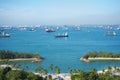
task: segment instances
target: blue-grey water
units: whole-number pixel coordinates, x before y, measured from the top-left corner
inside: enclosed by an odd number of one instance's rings
[[[23,68],[26,66],[30,67],[27,69],[30,71],[34,71],[36,67],[36,66],[40,65],[43,67],[48,69],[49,71],[49,65],[52,64],[59,66],[62,72],[66,72],[68,71],[68,67],[75,68],[79,68],[83,70],[90,70],[91,68],[102,69],[107,67],[108,66],[119,66],[120,68],[120,61],[93,61],[88,63],[80,61],[80,57],[84,54],[89,51],[95,51],[93,50],[100,51],[105,51],[120,52],[120,30],[109,30],[110,32],[115,31],[117,34],[117,36],[105,36],[103,35],[109,31],[107,29],[91,27],[83,27],[78,31],[77,31],[72,28],[71,28],[67,30],[61,29],[61,28],[55,31],[56,32],[47,33],[45,32],[45,28],[35,28],[36,31],[29,31],[29,27],[27,30],[20,30],[15,28],[15,29],[6,30],[4,31],[11,34],[11,37],[9,38],[0,38],[0,50],[4,50],[3,49],[7,50],[24,52],[28,52],[39,53],[42,57],[46,58],[42,61],[43,62],[33,63],[30,61],[23,61],[9,62],[11,63],[15,63],[23,65],[20,67]],[[68,38],[54,38],[54,34],[55,35],[59,33],[64,33],[62,32],[66,32],[70,35],[69,36]]]

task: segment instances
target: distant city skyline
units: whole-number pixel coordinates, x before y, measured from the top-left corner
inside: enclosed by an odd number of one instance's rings
[[[0,25],[26,25],[24,24],[31,25],[39,24],[44,25],[62,25],[66,24],[69,25],[73,24],[77,25],[82,24],[120,24],[120,0],[0,0]]]

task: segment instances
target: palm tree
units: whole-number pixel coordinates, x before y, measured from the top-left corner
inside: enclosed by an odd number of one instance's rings
[[[52,76],[50,75],[49,74],[47,80],[52,80]]]
[[[103,74],[105,71],[105,69],[102,69]]]
[[[57,66],[55,66],[54,69],[57,74],[60,74],[60,68]]]
[[[69,72],[72,76],[73,74],[73,70],[71,68]]]
[[[107,74],[109,75],[113,74],[111,72],[112,67],[111,69],[111,66],[108,66],[108,69]]]
[[[73,73],[76,74],[77,72],[78,74],[77,69],[73,69]]]
[[[68,66],[68,71],[71,76],[73,74],[73,70],[69,67]]]
[[[47,75],[47,69],[43,69],[42,71],[43,75]]]
[[[117,67],[115,65],[114,68],[115,72],[117,69]]]
[[[117,68],[117,72],[120,72],[120,68]]]
[[[108,71],[110,72],[112,68],[110,67],[112,66],[108,66]]]
[[[79,69],[77,69],[78,74],[82,73],[81,72],[81,70]]]
[[[92,70],[95,74],[97,71],[94,67]]]
[[[42,75],[42,71],[43,69],[40,65],[36,67],[38,68],[35,69],[35,71],[40,73],[40,75]]]
[[[53,64],[50,64],[49,69],[50,67],[51,73],[53,70]]]

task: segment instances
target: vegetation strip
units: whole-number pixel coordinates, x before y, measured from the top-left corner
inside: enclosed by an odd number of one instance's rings
[[[54,64],[50,64],[49,69],[50,67],[50,72],[56,72],[54,73],[48,73],[47,70],[48,69],[46,69],[39,65],[40,66],[37,66],[35,71],[37,72],[28,72],[24,70],[30,67],[28,66],[26,66],[23,70],[18,68],[20,66],[16,65],[0,65],[0,80],[120,80],[120,68],[116,66],[110,67],[112,66],[108,66],[108,68],[106,69],[102,69],[104,70],[96,71],[98,70],[94,68],[88,71],[84,71],[78,68],[74,69],[73,69],[69,67],[68,69],[68,73],[62,73],[60,72],[60,68],[57,66],[52,65]]]
[[[89,52],[83,55],[80,59],[81,60],[87,62],[89,62],[91,60],[120,60],[120,54],[118,53],[113,52],[99,51],[92,51],[94,52]]]
[[[28,60],[41,61],[43,58],[38,54],[29,53],[25,52],[14,52],[7,50],[0,50],[0,61],[8,60],[11,61],[15,61],[24,60]]]

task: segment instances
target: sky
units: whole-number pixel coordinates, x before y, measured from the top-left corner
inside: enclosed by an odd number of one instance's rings
[[[77,25],[82,24],[120,24],[120,0],[0,0],[0,25],[26,25],[24,24],[33,25],[37,24],[48,25],[56,25],[73,24]]]

